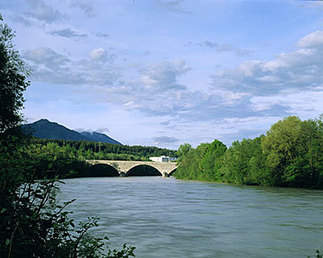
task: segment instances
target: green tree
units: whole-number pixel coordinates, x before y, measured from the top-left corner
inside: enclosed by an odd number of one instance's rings
[[[267,165],[269,168],[269,175],[273,180],[273,185],[285,185],[297,187],[318,187],[322,179],[322,151],[323,147],[322,142],[323,140],[321,126],[321,120],[312,120],[302,121],[297,117],[291,116],[274,124],[262,140],[262,149],[267,161]]]
[[[25,146],[12,150],[12,146],[0,144],[0,257],[56,257],[60,258],[71,257],[127,257],[134,256],[133,252],[135,248],[125,246],[119,251],[109,249],[107,238],[97,238],[87,232],[97,225],[97,218],[89,218],[88,221],[75,225],[73,220],[68,217],[69,213],[65,209],[72,201],[61,203],[57,202],[56,197],[56,192],[59,188],[59,182],[56,175],[60,173],[60,169],[64,166],[64,161],[57,155],[61,155],[56,147],[51,149],[47,154],[45,148],[33,145]],[[37,180],[40,174],[42,180]]]
[[[219,168],[219,162],[221,157],[224,153],[227,147],[221,142],[215,139],[211,144],[207,143],[203,143],[199,145],[196,149],[191,148],[190,145],[183,145],[180,147],[182,155],[179,160],[179,164],[175,174],[176,178],[183,179],[197,180],[210,181],[216,181],[216,172]]]
[[[180,145],[180,147],[178,149],[176,154],[178,155],[178,160],[180,161],[186,153],[187,154],[192,148],[192,146],[188,143],[184,143],[186,144]]]
[[[281,186],[316,188],[323,188],[323,114],[319,119],[302,121],[297,117],[294,116],[288,117],[272,125],[266,136],[262,135],[253,139],[244,139],[240,142],[234,141],[228,150],[221,142],[216,140],[210,144],[201,144],[196,149],[192,149],[182,155],[178,162],[178,168],[175,176],[180,179],[188,179],[223,182],[239,184],[253,184],[258,185]]]
[[[263,135],[252,140],[250,139],[243,139],[241,142],[237,141],[233,142],[232,146],[227,150],[224,156],[222,161],[222,165],[220,169],[220,173],[223,178],[224,182],[240,184],[266,184],[266,172],[265,167],[264,160],[261,147],[261,139]]]
[[[9,129],[17,126],[22,120],[21,116],[19,112],[23,107],[23,93],[30,82],[26,80],[29,73],[24,63],[21,59],[17,50],[14,49],[14,45],[12,41],[14,36],[14,34],[10,28],[4,23],[1,14],[0,17],[0,133],[2,133]]]
[[[300,140],[302,123],[298,117],[294,116],[290,116],[272,125],[262,142],[262,147],[263,151],[267,156],[268,163],[271,167],[276,168],[285,165],[289,161],[296,157],[297,153],[296,148]]]
[[[207,145],[207,149],[205,154],[200,161],[204,179],[210,181],[215,181],[219,180],[220,159],[223,155],[227,149],[225,145],[221,142],[215,139],[212,143]]]
[[[107,238],[97,238],[88,234],[89,229],[97,225],[97,219],[93,218],[86,222],[81,223],[77,228],[69,217],[65,209],[70,202],[59,204],[56,200],[56,191],[58,187],[58,175],[62,167],[67,167],[76,159],[74,149],[69,146],[61,147],[54,143],[42,146],[32,143],[30,138],[23,137],[14,130],[22,119],[19,112],[23,105],[23,93],[29,83],[26,79],[28,73],[12,43],[14,35],[9,27],[5,24],[0,15],[0,144],[0,257],[45,257],[65,257],[125,257],[134,256],[134,247],[123,246],[121,250],[110,250],[107,245]]]

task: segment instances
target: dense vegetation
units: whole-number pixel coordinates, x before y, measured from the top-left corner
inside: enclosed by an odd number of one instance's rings
[[[310,188],[323,188],[323,116],[315,120],[311,120],[301,121],[298,117],[290,116],[274,124],[266,134],[253,139],[244,139],[240,142],[236,140],[229,149],[224,144],[217,140],[211,143],[203,143],[194,149],[188,144],[181,146],[178,152],[180,156],[179,161],[179,166],[175,174],[176,178],[230,183],[237,184],[245,184],[275,186],[303,187]]]
[[[84,141],[51,140],[45,139],[41,139],[35,138],[33,142],[37,145],[52,148],[56,148],[73,156],[77,157],[81,160],[88,159],[88,160],[93,159],[118,160],[149,160],[149,157],[166,155],[167,156],[177,157],[177,152],[173,150],[155,147],[137,146],[131,146],[115,144],[104,143]]]
[[[121,251],[108,249],[108,238],[95,237],[87,232],[92,228],[96,226],[98,218],[90,218],[85,222],[75,225],[73,220],[69,216],[69,212],[65,211],[66,206],[73,201],[62,203],[57,202],[56,195],[59,185],[58,177],[71,175],[71,168],[79,172],[82,168],[82,164],[62,150],[55,150],[55,146],[40,147],[29,143],[29,139],[22,138],[18,135],[12,135],[2,138],[0,144],[0,257],[126,257],[133,256],[133,247],[124,246]]]
[[[58,177],[64,165],[67,173],[70,167],[77,167],[73,162],[79,161],[69,152],[60,147],[50,144],[43,146],[34,143],[20,131],[18,126],[22,120],[20,113],[23,103],[23,92],[30,83],[26,80],[28,72],[11,42],[14,35],[9,27],[4,23],[0,14],[0,257],[45,257],[56,257],[60,258],[71,257],[127,257],[134,256],[134,247],[123,246],[122,250],[109,249],[108,237],[100,238],[92,236],[88,231],[97,225],[97,218],[90,218],[85,222],[75,225],[73,220],[68,217],[69,213],[64,208],[74,200],[60,204],[56,199],[56,193],[58,189]]]

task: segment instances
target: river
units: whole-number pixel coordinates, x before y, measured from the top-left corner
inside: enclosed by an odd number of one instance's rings
[[[248,186],[238,186],[191,181],[183,181],[172,178],[150,177],[115,177],[103,178],[81,178],[65,180],[65,184],[61,186],[61,192],[58,199],[64,200],[77,199],[69,208],[73,213],[73,217],[77,220],[85,220],[90,216],[100,216],[99,227],[93,232],[99,236],[107,235],[110,239],[112,248],[119,248],[125,243],[136,246],[135,254],[137,258],[202,257],[306,257],[313,254],[315,250],[323,245],[323,191],[300,189],[276,188]]]

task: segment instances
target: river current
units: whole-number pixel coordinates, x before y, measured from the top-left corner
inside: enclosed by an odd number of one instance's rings
[[[299,257],[304,257],[314,254],[315,250],[323,246],[323,191],[299,189],[257,187],[253,186],[238,186],[190,181],[177,180],[173,178],[149,177],[115,177],[103,178],[81,178],[65,180],[65,184],[61,186],[60,200],[77,199],[69,208],[75,219],[85,221],[88,216],[100,216],[99,227],[92,232],[98,236],[109,236],[112,248],[120,248],[125,243],[136,246],[135,254],[137,258],[200,257]]]

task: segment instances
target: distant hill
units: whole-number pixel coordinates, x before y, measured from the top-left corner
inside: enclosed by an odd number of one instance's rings
[[[64,126],[54,122],[51,122],[46,119],[42,119],[33,123],[22,125],[23,130],[27,133],[31,133],[33,136],[44,139],[54,139],[69,140],[73,140],[80,141],[78,140],[89,141],[102,142],[106,143],[119,144],[121,145],[121,143],[115,140],[104,134],[96,132],[90,133],[92,132],[84,132],[80,133],[76,131],[69,129]]]

